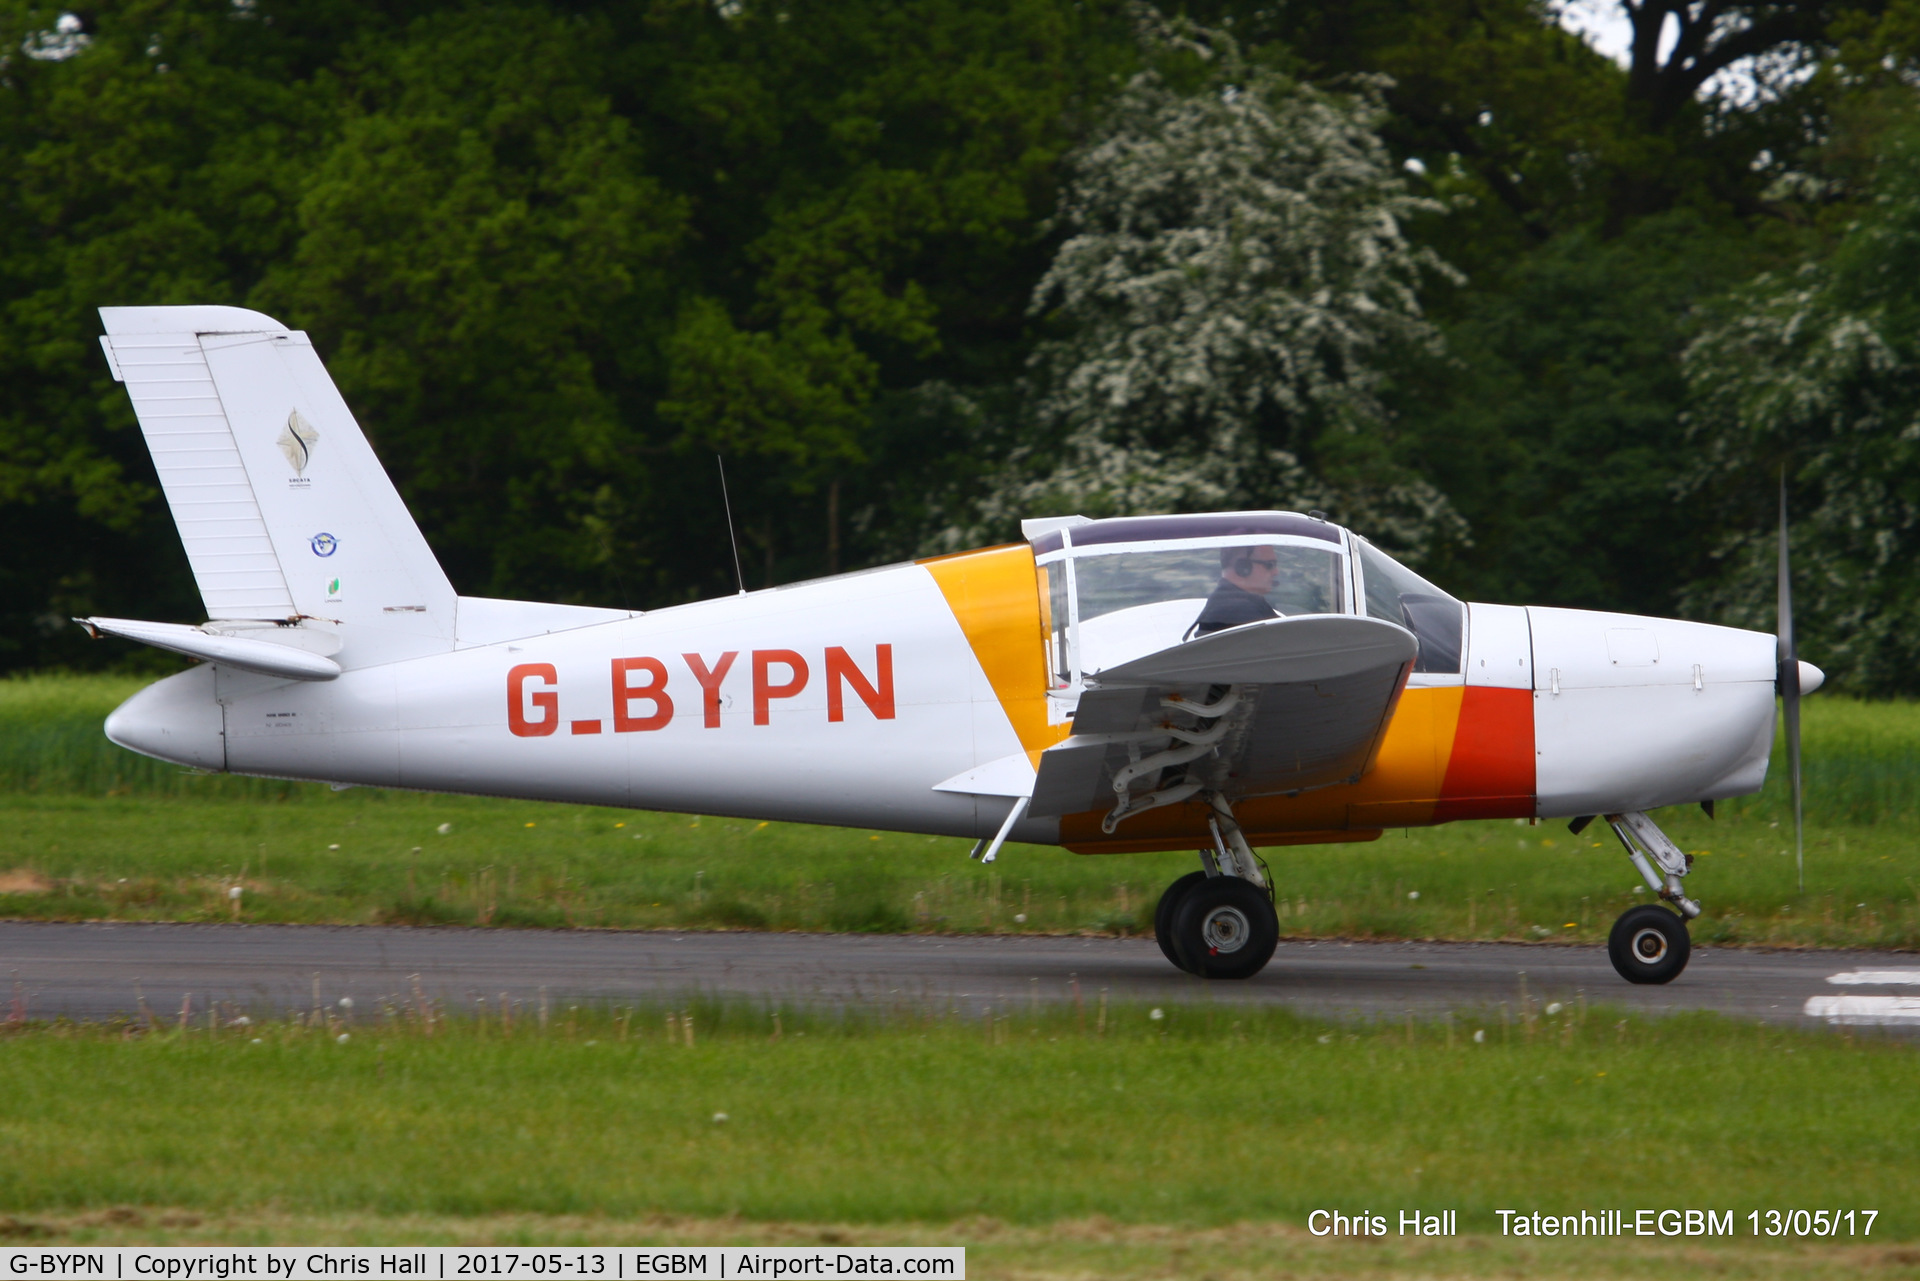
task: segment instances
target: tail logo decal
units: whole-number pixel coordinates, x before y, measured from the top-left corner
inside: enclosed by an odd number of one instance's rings
[[[318,439],[318,431],[295,409],[290,413],[283,431],[276,442],[297,476],[302,476],[312,457],[312,450]]]
[[[336,537],[330,533],[320,532],[311,537],[309,541],[311,549],[316,556],[324,558],[333,556],[338,549],[339,543]]]

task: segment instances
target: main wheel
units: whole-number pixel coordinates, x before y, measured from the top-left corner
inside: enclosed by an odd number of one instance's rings
[[[1628,909],[1615,923],[1609,936],[1608,953],[1614,968],[1627,981],[1638,984],[1664,984],[1679,976],[1690,958],[1690,938],[1683,918],[1665,907],[1647,904]]]
[[[1278,918],[1268,896],[1248,881],[1235,877],[1209,877],[1186,892],[1175,910],[1172,926],[1173,944],[1185,970],[1208,979],[1246,979],[1259,972],[1271,958],[1278,941]]]
[[[1181,969],[1186,969],[1172,943],[1172,931],[1174,914],[1185,894],[1196,884],[1208,879],[1203,871],[1193,871],[1179,878],[1168,887],[1159,900],[1154,914],[1154,930],[1157,943],[1169,962]]]

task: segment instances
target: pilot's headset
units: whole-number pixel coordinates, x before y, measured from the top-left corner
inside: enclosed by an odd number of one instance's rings
[[[1241,578],[1248,577],[1253,571],[1253,555],[1259,548],[1243,546],[1240,547],[1223,547],[1220,552],[1221,569],[1225,572],[1229,572]]]

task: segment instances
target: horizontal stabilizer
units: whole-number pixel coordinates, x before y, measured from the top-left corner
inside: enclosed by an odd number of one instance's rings
[[[75,620],[93,636],[112,635],[230,667],[288,680],[325,681],[339,677],[342,668],[331,658],[294,643],[213,633],[194,626],[118,619],[92,617]]]

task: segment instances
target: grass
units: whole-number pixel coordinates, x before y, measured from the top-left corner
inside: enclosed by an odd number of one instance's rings
[[[1416,1025],[1331,1025],[1277,1009],[1042,1007],[969,1015],[930,1005],[828,1012],[708,1001],[631,1009],[510,1007],[459,1020],[407,995],[252,1023],[239,1008],[100,1025],[0,1024],[0,1243],[965,1244],[974,1275],[1072,1278],[1336,1276],[1915,1276],[1920,1265],[1920,1062],[1904,1041],[1572,1008]],[[0,915],[17,917],[983,931],[1138,931],[1186,855],[1085,858],[1034,847],[1009,849],[993,870],[967,862],[962,840],[199,776],[123,753],[99,736],[99,718],[139,681],[40,677],[0,684]],[[1920,808],[1920,708],[1809,700],[1809,892],[1796,892],[1778,791],[1720,811],[1660,816],[1700,861],[1691,884],[1710,909],[1694,936],[1724,942],[1920,945],[1907,826]],[[1360,845],[1270,851],[1289,934],[1596,940],[1634,892],[1625,858],[1598,836],[1507,822],[1455,825]],[[1494,1211],[1693,1206],[1745,1211],[1834,1205],[1882,1211],[1871,1241],[1525,1240],[1499,1236]],[[1460,1211],[1459,1239],[1336,1240],[1304,1232],[1313,1208]]]
[[[105,1211],[35,1215],[28,1219],[0,1219],[0,1235],[18,1247],[73,1244],[346,1246],[423,1245],[781,1246],[964,1245],[971,1276],[1084,1281],[1090,1277],[1127,1281],[1198,1275],[1225,1281],[1310,1277],[1366,1278],[1385,1277],[1665,1278],[1704,1274],[1731,1280],[1775,1277],[1852,1279],[1915,1276],[1920,1252],[1898,1241],[1881,1244],[1726,1242],[1513,1239],[1471,1234],[1452,1239],[1388,1238],[1380,1240],[1317,1238],[1291,1225],[1247,1222],[1211,1227],[1117,1223],[1102,1216],[1022,1226],[982,1216],[936,1224],[801,1223],[664,1215],[630,1219],[597,1215],[380,1216],[354,1213],[210,1212],[114,1207]]]
[[[333,1241],[770,1240],[835,1224],[864,1241],[994,1240],[1009,1271],[1032,1251],[1062,1272],[1161,1275],[1169,1253],[1216,1241],[1230,1273],[1285,1259],[1315,1274],[1408,1264],[1473,1271],[1530,1258],[1583,1273],[1679,1257],[1673,1241],[1529,1244],[1498,1237],[1497,1208],[1560,1213],[1599,1208],[1839,1206],[1881,1210],[1870,1241],[1683,1243],[1733,1276],[1801,1254],[1838,1269],[1900,1261],[1872,1251],[1920,1232],[1920,1062],[1907,1044],[1745,1027],[1706,1017],[1622,1020],[1614,1010],[1532,1011],[1516,1024],[1346,1027],[1263,1010],[1168,1007],[1006,1012],[984,1018],[913,1007],[846,1018],[736,1004],[554,1012],[452,1021],[402,995],[373,1009],[329,1009],[285,1022],[104,1025],[13,1026],[0,1042],[0,1231],[24,1244],[39,1240],[287,1239],[290,1223]],[[1468,1242],[1324,1243],[1300,1231],[1314,1208],[1457,1211]]]
[[[0,683],[0,915],[19,918],[453,924],[531,927],[663,927],[1132,933],[1147,929],[1158,892],[1191,861],[1185,853],[1084,857],[1042,847],[1011,847],[992,870],[966,861],[967,841],[573,806],[422,795],[194,774],[114,748],[98,722],[139,680],[40,676]],[[1920,807],[1920,706],[1813,698],[1807,704],[1809,815],[1806,893],[1798,892],[1778,773],[1763,796],[1723,806],[1716,822],[1691,809],[1662,812],[1661,823],[1701,859],[1689,887],[1709,908],[1693,932],[1702,943],[1920,947],[1920,870],[1906,832]],[[1373,844],[1272,849],[1284,930],[1290,935],[1598,941],[1625,905],[1648,897],[1609,834],[1501,821],[1391,833]]]

